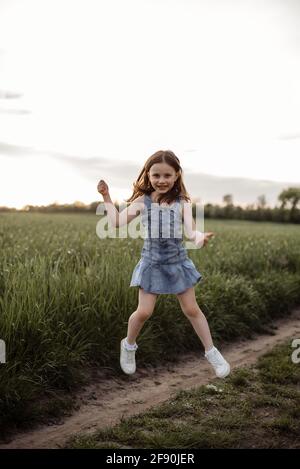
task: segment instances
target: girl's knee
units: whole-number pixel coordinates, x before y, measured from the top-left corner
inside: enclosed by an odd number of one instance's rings
[[[183,309],[183,313],[189,318],[194,318],[198,317],[200,313],[199,308],[195,307],[191,307],[189,308],[185,308]]]
[[[137,318],[141,321],[145,321],[151,317],[153,312],[153,310],[144,309],[144,308],[142,309],[137,309],[135,313]]]

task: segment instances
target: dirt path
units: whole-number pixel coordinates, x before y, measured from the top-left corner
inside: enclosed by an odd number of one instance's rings
[[[118,423],[122,417],[127,417],[148,409],[170,398],[173,393],[206,384],[214,378],[213,371],[200,352],[196,354],[187,354],[180,363],[150,370],[141,369],[131,376],[125,375],[119,378],[90,385],[78,395],[77,399],[81,406],[79,410],[59,424],[50,426],[42,426],[28,432],[18,434],[11,442],[4,444],[0,444],[0,449],[9,448],[57,448],[62,447],[68,438],[78,433],[82,432],[86,434],[95,430]],[[275,345],[288,339],[300,338],[300,309],[296,309],[288,318],[278,320],[273,324],[276,328],[273,335],[256,335],[253,339],[237,342],[222,348],[222,352],[231,364],[232,369],[242,366],[255,363],[258,357],[274,347]]]

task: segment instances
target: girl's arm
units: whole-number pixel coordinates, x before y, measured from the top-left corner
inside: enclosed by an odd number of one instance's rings
[[[140,195],[142,196],[137,197],[131,204],[119,213],[116,209],[116,212],[118,212],[117,225],[115,226],[120,227],[130,223],[133,219],[137,217],[142,210],[144,206],[144,195]]]
[[[113,203],[110,196],[108,186],[102,179],[98,184],[97,188],[98,192],[102,194],[106,210],[113,227],[120,227],[128,223],[136,217],[143,208],[143,195],[134,200],[130,205],[120,212],[117,209]]]
[[[183,206],[184,233],[189,239],[194,241],[195,245],[201,247],[207,243],[209,239],[215,235],[211,232],[204,233],[196,230],[196,224],[193,217],[192,212],[192,204],[184,201]]]
[[[184,232],[188,239],[194,240],[196,236],[196,233],[202,233],[196,231],[196,226],[192,213],[192,204],[187,202],[183,202],[183,214],[184,228]]]

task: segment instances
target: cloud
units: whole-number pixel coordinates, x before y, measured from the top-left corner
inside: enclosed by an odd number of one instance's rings
[[[243,205],[257,202],[257,197],[263,194],[266,196],[267,204],[271,206],[276,205],[279,193],[285,188],[296,184],[287,182],[279,182],[264,180],[259,180],[237,177],[223,177],[200,173],[194,173],[186,171],[184,175],[185,184],[190,195],[194,198],[200,198],[202,203],[222,203],[224,194],[232,194],[234,204],[239,204]]]
[[[82,176],[94,183],[101,179],[106,179],[111,182],[116,186],[123,187],[128,189],[128,182],[130,188],[141,170],[141,166],[134,162],[114,159],[99,156],[95,157],[89,157],[85,158],[76,156],[70,156],[54,154],[52,152],[52,155],[69,165],[80,172]]]
[[[280,136],[279,139],[282,140],[291,140],[300,139],[300,131],[299,133],[289,134],[285,134]]]
[[[0,89],[0,99],[5,100],[19,99],[22,98],[23,94],[21,93],[3,90]],[[32,112],[26,109],[18,109],[0,108],[0,114],[9,114],[24,115],[29,114]]]
[[[6,109],[0,108],[0,114],[8,114],[23,115],[30,114],[31,112],[31,111],[24,109]]]
[[[296,184],[287,182],[277,182],[269,180],[259,180],[237,177],[224,177],[211,175],[192,171],[184,170],[183,175],[185,185],[190,195],[193,199],[200,198],[202,203],[222,203],[224,194],[232,194],[234,203],[243,205],[257,202],[257,197],[263,194],[265,194],[268,205],[272,206],[276,205],[279,193],[285,188]],[[67,157],[64,155],[63,160],[79,171],[83,176],[94,184],[101,179],[105,179],[109,186],[114,186],[127,191],[132,188],[133,183],[142,169],[142,165],[134,162],[116,160],[100,157],[85,158],[79,157]]]
[[[83,177],[93,183],[97,182],[101,179],[105,179],[113,180],[113,183],[117,186],[124,187],[128,186],[128,179],[130,182],[130,186],[136,178],[141,169],[139,165],[133,162],[129,161],[118,160],[100,156],[84,157],[74,155],[70,155],[58,152],[40,150],[33,147],[27,147],[19,145],[14,145],[4,142],[0,142],[0,155],[16,158],[23,158],[29,156],[36,156],[38,157],[49,156],[60,162],[62,162],[68,165]]]
[[[141,170],[143,163],[113,159],[101,156],[84,157],[56,152],[51,152],[43,151],[33,148],[8,144],[0,141],[0,156],[3,155],[16,158],[22,158],[28,156],[36,156],[38,157],[49,156],[57,161],[69,166],[73,170],[76,177],[79,175],[95,186],[100,179],[104,179],[112,189],[112,196],[114,187],[124,191],[124,197],[132,188],[132,184],[136,179]],[[290,186],[295,186],[295,183],[283,182],[277,182],[269,180],[260,180],[237,177],[224,177],[201,173],[189,170],[183,170],[184,183],[190,196],[194,199],[200,199],[202,203],[222,203],[224,194],[232,194],[234,204],[240,204],[244,205],[256,202],[258,196],[265,194],[268,205],[273,206],[279,203],[277,199],[280,192],[284,189]]]
[[[1,90],[0,91],[0,99],[18,99],[22,97],[23,95],[23,94],[16,92]]]
[[[0,142],[0,155],[7,156],[22,158],[22,157],[32,155],[36,153],[36,151],[34,148],[8,144],[4,142]]]

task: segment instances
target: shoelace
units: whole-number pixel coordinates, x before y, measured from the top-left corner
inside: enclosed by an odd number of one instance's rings
[[[127,353],[126,357],[128,362],[133,363],[134,361],[134,353],[131,353],[136,351],[134,350],[129,350],[125,349]]]

